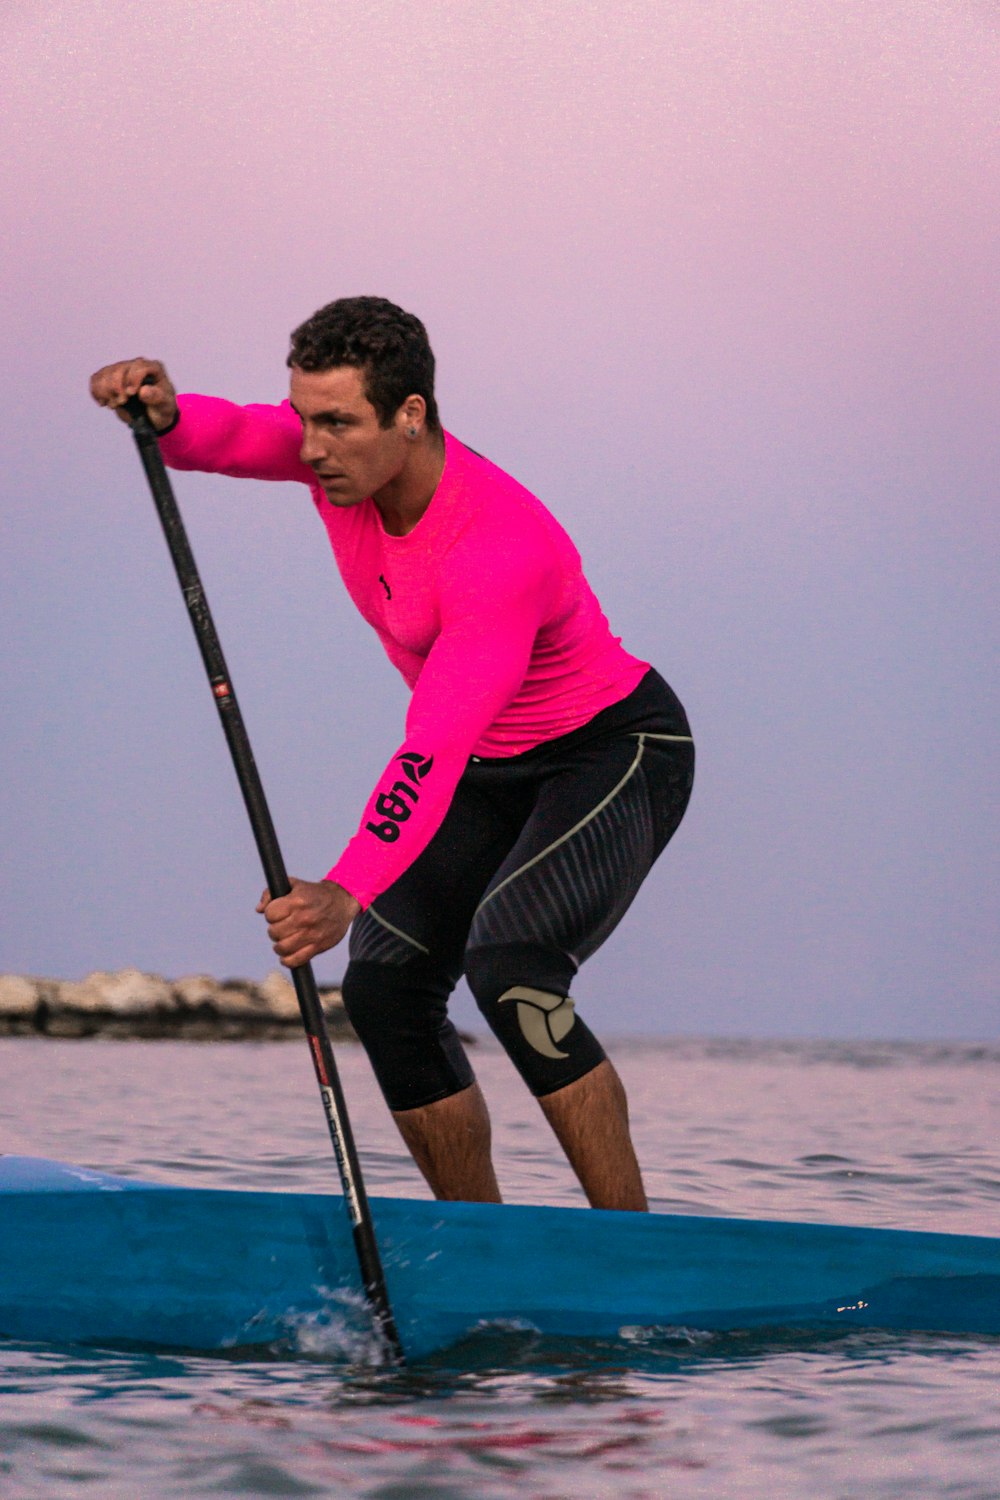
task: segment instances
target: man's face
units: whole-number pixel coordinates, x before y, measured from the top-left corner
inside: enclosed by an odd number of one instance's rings
[[[303,425],[300,455],[303,462],[311,467],[328,500],[336,506],[352,506],[380,491],[401,473],[407,454],[407,441],[404,430],[405,414],[402,408],[389,428],[381,428],[376,411],[365,394],[363,371],[349,365],[320,372],[306,372],[292,366],[290,382],[290,400]]]

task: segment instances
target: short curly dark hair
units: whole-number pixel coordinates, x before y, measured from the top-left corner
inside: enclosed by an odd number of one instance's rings
[[[359,296],[339,299],[324,306],[293,331],[287,365],[308,372],[320,372],[345,365],[356,367],[363,372],[366,396],[375,409],[382,427],[388,428],[400,406],[412,393],[421,395],[426,404],[428,430],[440,432],[440,422],[434,392],[435,361],[424,326],[418,318],[381,297]]]

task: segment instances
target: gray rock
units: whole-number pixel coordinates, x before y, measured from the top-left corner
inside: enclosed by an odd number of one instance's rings
[[[270,972],[259,987],[259,994],[273,1014],[293,1020],[298,1020],[300,1015],[299,1006],[294,986],[284,970],[277,969]],[[324,1004],[328,1007],[328,999],[324,995]],[[339,1004],[339,992],[337,994]]]
[[[162,977],[143,973],[132,967],[116,973],[97,971],[79,982],[65,981],[60,984],[56,1002],[60,1009],[86,1011],[109,1011],[116,1014],[133,1015],[154,1012],[159,1008],[171,1008],[174,1004],[172,988]]]
[[[39,1001],[38,981],[19,975],[2,975],[0,979],[0,1016],[11,1016],[26,1017],[33,1014]]]
[[[219,989],[219,981],[207,975],[184,976],[172,983],[176,1001],[183,1008],[195,1010],[200,1007],[214,1005]]]
[[[246,980],[218,980],[206,975],[185,976],[175,981],[130,968],[115,972],[94,972],[79,982],[15,975],[0,976],[0,1034],[75,1037],[99,1035],[142,1038],[179,1037],[204,1040],[301,1036],[301,1025],[294,987],[283,971],[275,970],[259,984]],[[320,990],[332,1035],[338,1039],[353,1038],[337,989]]]

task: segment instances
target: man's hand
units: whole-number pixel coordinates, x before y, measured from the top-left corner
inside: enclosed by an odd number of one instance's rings
[[[255,910],[267,920],[267,930],[275,952],[282,964],[289,968],[296,968],[339,943],[361,909],[360,903],[341,886],[329,880],[313,882],[290,878],[290,895],[272,900],[269,891],[265,890]]]
[[[98,404],[115,410],[120,419],[130,424],[130,419],[123,409],[124,404],[132,395],[138,395],[145,406],[151,424],[156,431],[162,431],[172,424],[177,414],[176,392],[163,365],[158,361],[138,357],[106,366],[96,372],[90,379],[90,394]]]

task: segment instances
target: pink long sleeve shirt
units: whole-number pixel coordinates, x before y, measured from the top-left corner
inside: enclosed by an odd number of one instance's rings
[[[649,665],[626,652],[614,635],[582,571],[579,554],[567,534],[539,500],[508,475],[446,433],[444,470],[433,500],[415,528],[404,537],[389,535],[371,498],[349,508],[333,507],[300,457],[301,425],[290,404],[238,406],[213,397],[182,395],[180,424],[160,442],[163,457],[172,468],[305,483],[328,533],[346,589],[412,690],[403,743],[383,772],[365,808],[358,831],[328,875],[366,906],[415,860],[441,824],[469,757],[510,757],[577,728],[634,690]]]

